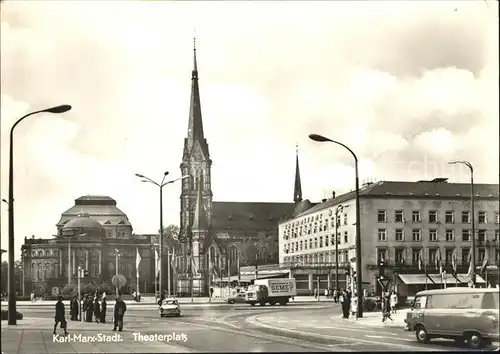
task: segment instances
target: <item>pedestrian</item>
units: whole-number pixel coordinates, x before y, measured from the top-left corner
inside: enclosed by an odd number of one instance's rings
[[[88,295],[85,301],[84,305],[84,309],[86,313],[86,316],[85,321],[88,322],[94,322],[92,321],[93,313],[93,307],[94,305],[93,300],[91,295]]]
[[[101,303],[100,316],[100,322],[102,323],[106,323],[106,314],[107,304],[106,300],[105,295],[103,295]]]
[[[36,301],[35,297],[35,293],[33,290],[30,295],[30,298],[31,302],[35,302]]]
[[[392,314],[396,314],[396,310],[398,302],[398,297],[397,295],[393,290],[390,296],[390,300],[391,312]]]
[[[63,298],[62,296],[58,296],[58,300],[55,306],[55,322],[54,327],[53,334],[56,335],[56,330],[59,323],[62,330],[63,328],[64,330],[64,334],[68,336],[67,327],[67,323],[65,319],[65,306],[63,302]]]
[[[328,298],[328,291],[327,287],[324,291],[324,294],[325,298]]]
[[[382,314],[383,312],[382,322],[385,322],[387,318],[388,320],[389,318],[392,322],[393,321],[390,310],[390,297],[388,293],[387,293],[383,295],[382,302]]]
[[[125,302],[122,300],[120,295],[118,295],[116,299],[116,302],[114,308],[114,325],[113,330],[115,332],[118,327],[119,332],[123,330],[123,323],[124,315],[127,309],[126,306]]]
[[[79,305],[78,296],[76,295],[74,295],[71,301],[70,306],[70,310],[71,320],[74,321],[78,320],[79,309]]]
[[[314,290],[314,298],[317,298],[318,296],[318,290],[316,287]]]
[[[349,314],[350,300],[346,291],[344,290],[343,289],[341,296],[340,294],[339,300],[341,304],[343,316],[341,316],[345,319],[347,319],[349,318]]]
[[[334,289],[333,292],[333,298],[335,303],[339,302],[338,301],[338,294],[337,289]]]
[[[95,322],[98,323],[99,323],[100,319],[100,305],[98,296],[96,293],[94,300],[94,309],[93,307],[94,312]]]

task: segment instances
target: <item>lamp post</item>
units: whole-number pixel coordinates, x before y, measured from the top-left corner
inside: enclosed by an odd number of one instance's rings
[[[339,213],[343,211],[344,207],[343,205],[338,205],[335,212],[335,289],[339,289],[339,276],[338,269],[339,265],[338,244],[338,237],[339,239],[338,232],[338,227]]]
[[[475,288],[476,286],[476,252],[475,229],[475,202],[474,179],[473,177],[474,173],[473,167],[471,163],[467,161],[453,161],[448,164],[460,164],[464,165],[468,167],[470,171],[470,178],[471,200],[471,230],[471,261],[472,265],[471,270],[471,277],[472,287]]]
[[[357,306],[357,317],[362,319],[363,315],[363,292],[362,283],[361,242],[361,231],[360,208],[359,183],[358,158],[354,152],[347,146],[337,141],[332,140],[323,136],[316,134],[310,134],[309,137],[312,140],[319,142],[329,142],[334,143],[343,147],[349,151],[354,158],[355,162],[355,179],[356,201],[356,248],[357,288],[357,297],[358,301]]]
[[[162,280],[163,258],[163,187],[167,185],[175,182],[189,177],[189,174],[176,179],[168,181],[165,181],[166,176],[170,173],[167,171],[163,173],[163,177],[160,183],[156,182],[148,177],[141,174],[135,174],[135,176],[141,178],[141,181],[153,184],[159,187],[160,211],[160,219],[159,256],[160,261],[159,278],[159,285],[160,297],[161,299],[163,291],[162,286]],[[167,269],[168,293],[169,297],[171,294],[170,263],[170,259],[168,259],[168,265]],[[170,257],[169,247],[167,247],[168,258]]]
[[[17,120],[10,129],[10,141],[9,164],[9,197],[8,201],[9,207],[9,221],[8,244],[9,248],[8,261],[8,274],[9,288],[8,311],[8,325],[17,325],[16,314],[16,301],[15,282],[14,259],[15,246],[14,227],[14,174],[13,151],[13,135],[15,127],[22,121],[28,117],[40,113],[51,113],[58,114],[66,112],[71,109],[71,105],[62,105],[29,113]]]
[[[115,275],[118,275],[119,261],[120,254],[119,250],[115,248]],[[119,286],[116,286],[116,295],[118,298],[119,294]]]
[[[0,264],[2,264],[2,257],[3,253],[6,253],[7,251],[3,249],[0,249]],[[0,294],[0,303],[1,305],[1,301],[3,294],[4,289],[2,286],[2,294]]]

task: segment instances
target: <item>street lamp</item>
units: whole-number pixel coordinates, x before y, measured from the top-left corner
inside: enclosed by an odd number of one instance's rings
[[[471,277],[472,287],[475,288],[476,286],[476,253],[475,230],[475,197],[473,171],[474,173],[473,167],[471,163],[467,161],[453,161],[448,164],[460,164],[464,165],[468,167],[470,171],[470,177],[471,199],[471,219],[472,217],[471,224],[471,261],[472,265],[471,270]]]
[[[8,261],[8,277],[9,285],[8,314],[8,325],[17,325],[16,314],[16,302],[15,281],[14,258],[15,247],[14,226],[14,180],[13,147],[13,135],[15,127],[22,121],[28,117],[40,113],[51,113],[58,114],[66,112],[71,109],[71,105],[61,105],[59,106],[32,112],[22,117],[15,122],[11,128],[10,132],[9,173],[9,197],[8,201],[9,207],[9,221],[8,244],[9,248]]]
[[[141,182],[151,183],[159,187],[160,209],[160,236],[159,245],[160,243],[159,252],[160,263],[159,278],[159,283],[160,299],[163,293],[162,284],[163,253],[163,187],[167,185],[186,178],[190,177],[189,174],[176,179],[168,181],[165,181],[165,177],[170,173],[167,171],[165,171],[161,183],[156,182],[148,177],[141,174],[136,173],[135,176],[141,178]],[[168,289],[168,295],[171,295],[170,263],[170,259],[168,261],[167,273]],[[170,258],[170,255],[169,248],[167,248],[168,258]]]
[[[354,152],[347,146],[337,141],[332,140],[323,136],[316,134],[310,134],[309,137],[312,140],[319,142],[331,142],[341,146],[348,150],[354,158],[355,162],[355,178],[356,200],[356,248],[357,288],[357,297],[358,301],[357,306],[357,317],[362,319],[363,315],[363,291],[362,284],[361,243],[361,231],[360,208],[359,183],[358,158]]]

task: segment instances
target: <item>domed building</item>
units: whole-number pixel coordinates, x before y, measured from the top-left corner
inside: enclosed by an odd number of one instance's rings
[[[45,239],[25,238],[25,242],[22,248],[22,259],[24,272],[22,293],[26,295],[35,289],[42,293],[57,293],[67,284],[77,285],[77,270],[80,268],[87,271],[88,276],[83,280],[83,284],[90,283],[98,285],[111,280],[115,274],[123,274],[127,279],[127,285],[136,286],[136,259],[138,251],[141,257],[139,273],[140,280],[139,291],[144,292],[153,291],[155,279],[151,275],[155,274],[154,269],[154,245],[157,241],[157,235],[135,235],[131,224],[126,214],[117,207],[115,200],[107,196],[94,196],[86,195],[75,200],[75,205],[62,213],[60,220],[56,225],[58,234],[51,239]]]

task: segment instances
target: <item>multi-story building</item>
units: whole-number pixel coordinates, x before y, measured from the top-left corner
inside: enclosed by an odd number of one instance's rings
[[[401,293],[412,293],[426,286],[431,287],[443,286],[436,266],[439,262],[447,272],[445,283],[466,285],[468,281],[469,256],[471,248],[471,201],[469,184],[447,183],[447,179],[438,178],[431,181],[407,182],[381,182],[363,185],[360,194],[362,273],[364,288],[369,291],[381,291],[377,278],[382,270],[393,286]],[[355,234],[356,228],[355,191],[332,198],[305,211],[286,221],[279,224],[280,267],[290,267],[297,281],[297,290],[312,290],[311,286],[316,287],[314,278],[324,274],[319,286],[323,289],[328,285],[334,286],[333,277],[336,268],[335,235],[337,231],[339,274],[339,287],[348,287],[349,278],[345,275],[355,273]],[[479,283],[483,283],[489,272],[488,282],[494,286],[498,278],[499,248],[499,186],[491,184],[475,184],[475,197],[476,262],[479,268],[486,256],[489,264],[484,273],[477,278]],[[456,276],[452,276],[452,262],[457,264]]]
[[[126,276],[128,286],[136,287],[136,256],[138,251],[142,259],[139,272],[140,280],[139,288],[141,292],[154,291],[155,278],[153,249],[158,242],[158,235],[139,235],[133,234],[132,226],[126,214],[116,206],[116,201],[106,196],[84,196],[75,200],[75,205],[66,211],[62,213],[60,220],[56,225],[58,234],[51,238],[26,238],[22,247],[22,274],[23,279],[22,294],[26,295],[34,290],[42,294],[54,292],[56,288],[60,290],[67,284],[76,284],[78,266],[88,271],[88,276],[83,282],[99,285],[110,281],[116,273]]]

